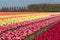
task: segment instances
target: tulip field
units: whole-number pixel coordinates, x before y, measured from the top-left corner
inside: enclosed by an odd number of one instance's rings
[[[44,13],[44,12],[0,12],[0,40],[60,40],[59,36],[60,37],[60,34],[59,33],[60,33],[60,29],[59,28],[60,28],[60,25],[59,24],[60,24],[60,13],[52,13],[52,12],[46,12]],[[54,34],[55,36],[53,36]],[[53,37],[52,36],[53,36]],[[55,38],[56,37],[56,38]]]
[[[40,34],[36,36],[33,40],[60,40],[60,22],[54,25],[46,31],[45,32]]]

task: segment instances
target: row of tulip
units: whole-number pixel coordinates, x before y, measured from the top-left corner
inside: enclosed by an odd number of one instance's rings
[[[60,22],[54,25],[46,31],[36,36],[33,40],[60,40]]]
[[[9,19],[4,20],[0,20],[0,26],[3,26],[12,24],[16,23],[21,22],[32,20],[34,20],[40,18],[50,16],[48,15],[44,15],[46,16],[41,15],[43,16],[37,15],[36,16],[32,16],[26,17],[21,17]]]
[[[23,40],[28,36],[34,33],[42,28],[43,28],[52,23],[58,20],[60,20],[60,16],[56,17],[50,18],[49,19],[45,19],[45,20],[41,22],[40,20],[40,22],[36,22],[32,24],[28,25],[24,27],[19,28],[15,28],[17,29],[12,32],[12,30],[7,31],[9,32],[4,33],[1,35],[0,36],[1,36],[0,39],[3,40]]]
[[[56,17],[57,18],[55,14],[54,16],[50,16],[46,18],[44,18],[33,20],[29,21],[21,22],[15,24],[7,25],[2,27],[1,25],[0,28],[0,33],[1,33],[8,30],[19,27],[29,24],[30,24],[41,21],[42,20],[48,19],[49,18]]]

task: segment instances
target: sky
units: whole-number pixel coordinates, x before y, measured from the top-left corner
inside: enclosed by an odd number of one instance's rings
[[[44,3],[49,4],[53,4],[60,3],[60,0],[0,0],[0,7],[6,7],[19,6],[26,6],[30,4],[40,4]]]

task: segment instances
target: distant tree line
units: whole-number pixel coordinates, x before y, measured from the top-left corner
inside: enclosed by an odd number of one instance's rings
[[[60,4],[31,4],[26,7],[2,7],[0,10],[0,12],[60,12]]]

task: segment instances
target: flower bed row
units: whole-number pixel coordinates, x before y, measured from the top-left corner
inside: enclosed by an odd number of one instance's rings
[[[33,40],[60,40],[60,22],[54,25],[46,31],[45,32],[38,35],[37,34],[37,38],[36,36]]]
[[[20,22],[15,24],[7,25],[7,26],[4,26],[3,27],[2,26],[0,27],[0,33],[2,33],[3,32],[14,28],[22,27],[26,25],[31,24],[36,22],[38,22],[43,20],[44,21],[45,19],[48,19],[48,18],[53,18],[53,21],[54,19],[57,18],[57,16],[55,15],[54,16],[50,16],[45,18],[37,19],[36,20],[26,21],[25,22]],[[55,17],[55,18],[52,17]],[[55,19],[58,20],[58,19]],[[58,17],[58,18],[60,18]]]
[[[42,28],[43,28],[52,23],[58,20],[60,20],[60,16],[56,17],[54,17],[52,18],[46,19],[43,21],[36,22],[32,24],[30,24],[24,27],[19,28],[15,28],[17,29],[12,32],[12,30],[8,31],[7,32],[2,34],[1,36],[0,34],[0,39],[3,40],[23,40],[28,36],[36,32]]]
[[[22,17],[19,15],[17,15],[21,17],[9,19],[6,17],[8,19],[4,20],[0,20],[0,26],[4,26],[17,23],[20,22],[29,21],[30,20],[34,20],[40,18],[50,16],[48,15],[43,15],[45,16],[41,15],[42,16],[38,15],[34,16],[35,15],[32,16]],[[2,15],[2,17],[3,17],[3,16]],[[14,17],[15,17],[15,16],[14,15]]]
[[[41,21],[42,20],[49,19],[47,18],[44,19],[43,17],[42,19],[40,19],[29,21],[22,22],[14,24],[8,25],[9,26],[0,27],[0,33],[2,29],[2,32],[10,29],[20,27],[18,26],[23,26],[28,24],[32,24],[32,23]]]
[[[44,14],[45,15],[38,13],[39,14],[35,13],[37,14],[25,14],[21,15],[23,14],[17,15],[19,14],[14,15],[10,14],[12,15],[3,15],[5,14],[1,15],[0,13],[0,26],[3,26],[13,24],[19,22],[23,22],[27,20],[29,21],[30,20],[37,19],[43,17],[47,17],[51,15],[55,15],[53,13],[51,14],[46,14],[48,15]],[[12,18],[12,19],[9,18],[13,17]]]

